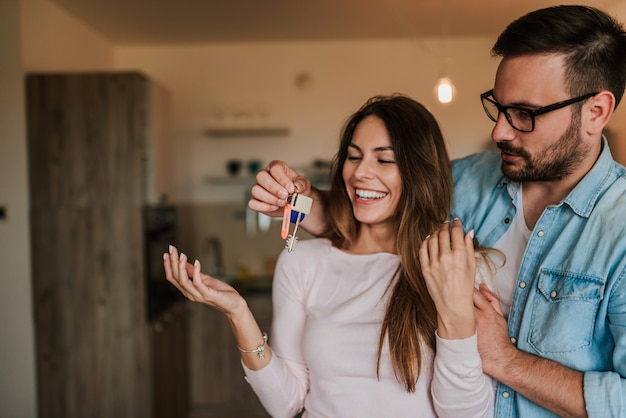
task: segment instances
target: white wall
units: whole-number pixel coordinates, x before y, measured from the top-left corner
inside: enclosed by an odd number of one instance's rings
[[[34,325],[32,299],[30,251],[28,187],[24,79],[24,73],[28,71],[48,71],[110,69],[113,64],[113,51],[104,38],[48,1],[40,0],[0,0],[0,93],[0,201],[0,205],[6,208],[7,218],[0,221],[0,263],[2,270],[0,285],[0,329],[3,333],[0,342],[0,417],[32,418],[37,416]]]
[[[0,4],[0,93],[0,169],[0,204],[6,208],[7,218],[0,221],[0,263],[2,270],[0,285],[0,328],[2,336],[0,341],[0,417],[31,418],[36,416],[36,400],[34,354],[34,332],[31,295],[30,243],[28,232],[28,206],[24,100],[20,47],[19,0],[2,0]]]
[[[122,69],[139,69],[168,89],[172,97],[174,137],[176,142],[175,164],[176,200],[186,202],[242,200],[242,190],[206,183],[205,178],[225,175],[225,161],[236,158],[246,161],[257,157],[266,163],[273,159],[283,159],[296,166],[308,166],[314,158],[330,159],[336,151],[340,129],[347,117],[373,95],[400,92],[410,95],[428,106],[440,122],[449,142],[452,157],[462,156],[483,148],[488,141],[491,123],[484,114],[478,96],[492,86],[497,61],[489,56],[492,38],[448,39],[448,74],[456,84],[458,96],[454,103],[444,106],[436,102],[433,89],[440,74],[442,59],[439,53],[442,41],[435,39],[379,41],[264,43],[181,46],[141,46],[117,48],[115,53],[116,67]],[[290,128],[289,136],[276,138],[211,139],[202,134],[210,125],[285,125]],[[234,118],[233,114],[240,111],[258,112],[253,117]],[[309,76],[309,83],[298,87],[297,78],[303,74]],[[218,121],[218,112],[227,114]]]

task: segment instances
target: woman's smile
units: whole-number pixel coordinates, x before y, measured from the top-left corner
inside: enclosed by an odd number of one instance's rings
[[[388,194],[389,193],[371,190],[359,189],[357,188],[355,192],[357,197],[357,200],[370,201],[381,199],[387,196]]]

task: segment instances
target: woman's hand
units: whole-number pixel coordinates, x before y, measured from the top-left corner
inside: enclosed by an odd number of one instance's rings
[[[164,266],[167,280],[171,283],[187,298],[192,301],[206,304],[213,307],[229,316],[237,314],[242,308],[247,309],[247,304],[241,295],[231,286],[218,279],[202,273],[200,263],[196,260],[193,265],[189,263],[185,254],[179,254],[176,247],[170,245],[169,252],[164,254]]]
[[[430,294],[437,308],[438,320],[438,334],[441,338],[452,339],[459,339],[471,337],[476,331],[473,300],[475,279],[476,263],[473,245],[473,231],[469,231],[464,237],[461,222],[457,218],[452,223],[446,222],[443,227],[425,239],[420,247],[419,256],[423,274]]]
[[[193,265],[188,263],[186,255],[180,254],[174,246],[170,246],[169,252],[164,254],[164,264],[167,280],[180,290],[185,297],[192,301],[206,304],[224,313],[228,319],[238,347],[243,347],[253,349],[259,346],[264,340],[263,335],[252,313],[249,309],[245,300],[234,288],[220,280],[204,274],[200,272],[200,263],[196,260]],[[264,345],[265,350],[263,356],[259,356],[256,352],[241,352],[243,363],[252,370],[258,370],[266,366],[273,355],[269,345]]]
[[[286,204],[288,196],[295,192],[311,197],[312,194],[311,183],[309,179],[299,174],[285,163],[281,161],[274,160],[265,168],[259,171],[256,176],[256,184],[252,186],[251,191],[252,198],[248,201],[248,207],[253,210],[260,212],[273,217],[280,217],[284,214],[282,209]]]
[[[256,177],[257,183],[250,188],[252,197],[248,203],[248,207],[255,211],[260,212],[272,217],[282,217],[288,196],[295,192],[312,198],[313,202],[310,213],[306,215],[304,219],[300,224],[301,228],[314,235],[321,235],[327,227],[323,207],[327,192],[312,188],[310,180],[306,177],[300,175],[283,162],[274,160],[268,166],[257,173]]]

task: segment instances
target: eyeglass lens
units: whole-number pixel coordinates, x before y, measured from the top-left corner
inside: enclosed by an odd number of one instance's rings
[[[527,110],[516,108],[504,108],[500,107],[489,98],[482,98],[483,106],[488,116],[492,121],[497,122],[498,117],[501,109],[510,125],[517,130],[528,132],[533,130],[534,125],[532,116]]]

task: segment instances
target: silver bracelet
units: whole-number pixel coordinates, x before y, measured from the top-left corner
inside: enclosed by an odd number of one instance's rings
[[[245,350],[237,346],[238,350],[243,353],[257,353],[259,359],[264,359],[265,355],[264,350],[265,352],[265,346],[267,342],[268,338],[268,337],[267,333],[263,332],[263,339],[264,339],[263,343],[253,350]]]

